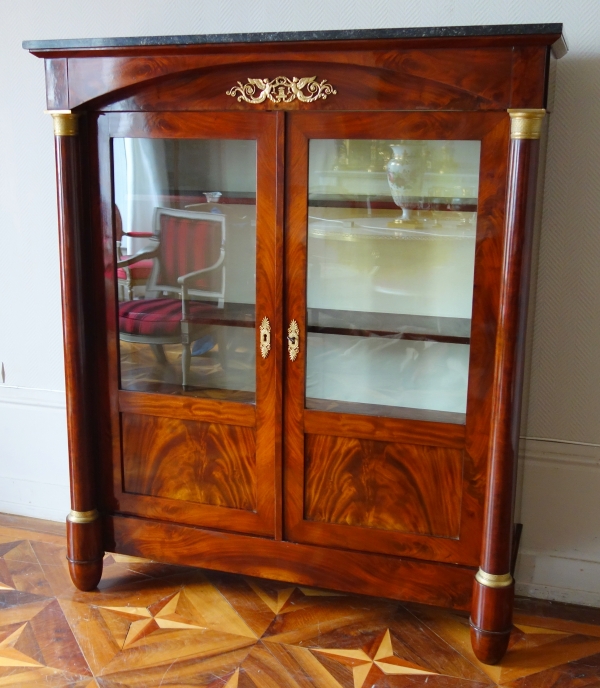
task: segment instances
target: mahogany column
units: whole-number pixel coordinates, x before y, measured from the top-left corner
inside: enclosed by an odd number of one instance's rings
[[[514,589],[511,567],[515,473],[518,447],[525,325],[528,291],[540,132],[545,110],[508,110],[511,120],[511,135],[504,246],[498,328],[496,341],[492,421],[488,467],[488,483],[485,508],[481,565],[475,578],[471,618],[471,640],[475,654],[483,663],[496,664],[506,651],[511,633]]]
[[[84,224],[82,182],[80,158],[79,116],[69,111],[51,111],[54,123],[61,274],[68,435],[71,484],[71,510],[67,518],[67,556],[72,581],[81,590],[93,590],[101,579],[103,555],[100,520],[94,490],[91,424],[91,386],[88,382],[88,372],[91,366],[90,349],[86,344],[84,291],[83,238]]]

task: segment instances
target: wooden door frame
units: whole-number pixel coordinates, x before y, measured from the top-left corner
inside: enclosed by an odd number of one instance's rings
[[[278,113],[137,112],[98,114],[93,140],[98,148],[98,189],[104,257],[103,269],[106,307],[105,333],[108,380],[107,392],[111,431],[110,450],[103,454],[104,472],[112,477],[103,481],[103,508],[108,512],[126,514],[190,525],[271,537],[281,537],[281,382],[282,314],[281,302],[282,282],[282,199],[276,188],[281,183],[283,149],[280,117]],[[115,267],[112,174],[110,138],[126,136],[149,138],[252,139],[257,140],[256,287],[255,335],[256,351],[256,405],[162,394],[131,393],[119,390],[118,324]],[[200,421],[255,429],[256,447],[256,507],[254,511],[203,504],[125,492],[123,488],[122,412]],[[267,358],[260,357],[258,325],[264,316],[270,319],[272,348]]]
[[[466,425],[311,411],[304,409],[305,345],[293,363],[286,356],[284,403],[284,536],[291,541],[475,566],[479,564],[491,417],[492,393],[503,240],[509,134],[509,117],[504,112],[482,112],[289,113],[287,125],[286,234],[286,325],[292,318],[298,322],[302,340],[306,331],[306,299],[308,144],[310,138],[419,139],[480,140],[482,145],[475,261],[474,288]],[[464,449],[463,482],[459,538],[449,538],[310,521],[304,520],[305,458],[305,433],[323,433],[329,424],[329,435],[458,448]]]

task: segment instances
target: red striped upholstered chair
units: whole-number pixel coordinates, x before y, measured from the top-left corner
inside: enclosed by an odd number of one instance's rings
[[[117,275],[118,287],[123,290],[123,296],[128,299],[133,299],[133,289],[137,286],[145,286],[151,274],[153,265],[152,259],[139,259],[135,261],[131,261],[132,256],[123,254],[122,251],[122,243],[123,237],[129,237],[137,239],[149,239],[154,236],[152,232],[123,232],[121,215],[118,206],[114,205],[115,219],[115,232],[117,239],[116,243],[117,265]]]
[[[219,343],[219,356],[224,366],[224,349],[220,334],[223,328],[214,328],[215,313],[224,307],[225,289],[225,215],[159,207],[154,211],[154,244],[129,259],[153,259],[154,265],[146,287],[145,299],[125,301],[119,304],[119,336],[122,341],[150,344],[159,362],[167,362],[162,346],[166,344],[182,343],[182,381],[184,388],[188,385],[192,343],[207,334],[214,333]]]

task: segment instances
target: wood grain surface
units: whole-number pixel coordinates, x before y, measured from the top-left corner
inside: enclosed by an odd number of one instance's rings
[[[250,428],[125,413],[122,417],[124,490],[128,492],[179,500],[254,511],[256,507],[256,452],[254,431]]]
[[[220,46],[152,47],[153,56],[140,48],[96,49],[94,58],[76,50],[50,51],[47,56],[68,57],[68,76],[61,74],[60,65],[56,63],[56,79],[49,79],[49,94],[56,102],[68,83],[68,103],[71,108],[83,105],[124,110],[181,109],[207,110],[256,109],[355,109],[423,109],[470,110],[544,106],[545,58],[555,37],[505,37],[462,39],[460,48],[454,39],[361,42],[304,43],[280,45]],[[256,105],[249,105],[225,94],[227,89],[252,77],[273,78],[281,74],[300,77],[299,69],[307,69],[321,79],[326,78],[337,90],[336,96],[310,104],[295,102],[276,105],[269,101]],[[529,71],[529,89],[512,88],[514,67],[523,78],[522,63]],[[524,58],[519,51],[524,49],[536,54]]]
[[[504,222],[503,201],[506,184],[506,150],[508,145],[509,117],[504,113],[337,113],[313,113],[297,112],[288,114],[287,241],[286,266],[287,320],[297,319],[301,334],[307,330],[306,303],[307,225],[308,141],[317,138],[359,138],[481,140],[481,154],[475,258],[474,293],[466,419],[455,414],[421,411],[406,414],[407,418],[383,418],[382,414],[336,402],[325,402],[316,407],[313,400],[304,398],[306,356],[302,346],[295,362],[286,361],[286,409],[285,534],[291,540],[328,546],[343,542],[346,548],[474,565],[479,557],[492,401],[492,386]],[[321,435],[359,438],[465,450],[462,464],[459,531],[455,538],[431,537],[417,533],[383,530],[307,519],[305,514],[307,478],[305,432]],[[451,424],[466,421],[466,425],[450,431]],[[352,410],[359,411],[354,425]],[[398,408],[398,416],[408,410]]]
[[[472,609],[470,620],[471,629],[470,633],[472,647],[475,655],[478,659],[486,664],[493,665],[501,661],[508,647],[513,626],[512,622],[514,598],[514,584],[504,588],[492,588],[481,585],[476,579],[474,583]]]
[[[65,350],[65,379],[67,395],[67,429],[69,445],[69,465],[71,480],[71,507],[78,511],[87,511],[96,507],[94,479],[94,444],[90,423],[93,412],[93,401],[90,382],[93,367],[89,342],[89,315],[85,320],[79,316],[84,310],[82,301],[89,292],[89,285],[84,278],[86,247],[82,226],[85,220],[84,197],[84,186],[81,168],[81,145],[79,136],[55,136],[55,153],[57,180],[57,194],[64,346]]]
[[[88,512],[98,507],[98,487],[95,480],[96,474],[98,443],[92,419],[95,415],[96,403],[93,392],[94,370],[93,318],[89,310],[81,317],[91,293],[91,283],[85,279],[86,261],[90,254],[90,236],[82,229],[87,223],[87,179],[81,157],[85,142],[85,133],[83,145],[79,136],[55,136],[55,154],[57,178],[57,195],[63,315],[63,327],[65,354],[65,377],[67,397],[67,429],[69,445],[70,502],[72,511]],[[102,574],[102,561],[103,557],[101,523],[97,518],[93,523],[79,524],[67,522],[67,556],[73,581],[82,591],[95,588]]]
[[[481,567],[486,573],[501,575],[511,571],[515,479],[518,448],[524,361],[525,339],[539,150],[540,140],[524,140],[512,139],[510,145],[508,185],[506,203],[506,219],[499,301],[499,313],[494,362],[493,400],[489,447],[489,464],[484,512]],[[499,589],[484,588],[476,581],[474,590],[472,643],[476,655],[483,661],[490,664],[498,662],[505,654],[512,625],[512,607],[514,587]]]
[[[92,522],[86,523],[74,523],[67,519],[67,558],[71,579],[79,591],[90,591],[95,589],[100,581],[103,571],[103,565],[104,551],[102,547],[102,523],[99,518]]]
[[[367,554],[343,549],[343,541],[336,547],[327,548],[230,533],[153,520],[115,515],[104,518],[105,549],[162,561],[244,574],[307,585],[317,585],[362,594],[378,595],[385,591],[386,597],[414,601],[465,610],[470,609],[474,568],[391,556]]]
[[[524,344],[529,287],[529,280],[539,147],[539,140],[511,140],[506,217],[499,309],[499,319],[495,350],[492,419],[490,431],[488,484],[486,497],[483,536],[482,567],[487,573],[502,574],[510,571],[512,550],[514,493],[514,478],[517,458],[524,359]]]
[[[99,153],[99,185],[101,229],[104,240],[104,291],[107,307],[104,335],[108,354],[108,371],[112,449],[112,461],[106,461],[106,472],[112,473],[112,484],[103,489],[105,509],[238,532],[251,532],[273,537],[281,520],[281,435],[282,293],[282,195],[277,190],[283,170],[283,149],[277,113],[230,113],[182,112],[141,113],[106,114],[99,117],[96,143]],[[256,339],[256,406],[232,402],[144,392],[127,392],[118,389],[119,367],[114,248],[115,233],[112,196],[111,141],[113,136],[163,138],[229,139],[252,139],[257,141],[256,316],[259,320],[266,316],[271,322],[272,352],[265,360],[260,356],[258,335]],[[121,428],[120,411],[151,419],[168,418],[184,423],[195,421],[221,426],[225,437],[233,426],[246,438],[250,432],[254,439],[254,493],[251,500],[245,491],[243,497],[222,496],[223,486],[207,502],[173,499],[166,494],[179,492],[174,488],[149,494],[128,492],[122,485],[127,472],[125,456],[129,448],[128,429]],[[234,321],[245,315],[244,304],[231,309]],[[168,473],[167,462],[157,460],[155,468],[161,464],[161,475]],[[141,482],[148,490],[148,475]],[[193,497],[204,501],[206,493]],[[249,486],[244,483],[238,487],[243,491]],[[118,439],[123,433],[123,447]],[[240,465],[248,466],[245,458]],[[145,470],[138,466],[136,472]]]
[[[463,459],[463,452],[455,449],[391,443],[318,435],[306,435],[305,496],[305,519],[309,520],[393,531],[417,533],[454,538],[459,536]]]
[[[177,418],[183,420],[195,420],[213,423],[254,427],[256,423],[256,412],[254,404],[239,403],[190,397],[179,395],[150,394],[120,390],[119,395],[119,408],[121,412],[163,417]]]
[[[402,443],[463,449],[465,444],[465,426],[454,423],[429,422],[422,420],[389,418],[381,416],[365,415],[336,412],[308,410],[304,414],[304,429],[307,434],[329,435],[395,443]]]

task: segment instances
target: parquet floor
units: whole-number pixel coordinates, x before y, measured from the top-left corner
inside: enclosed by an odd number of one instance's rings
[[[0,687],[145,688],[155,687],[268,688],[376,688],[410,686],[481,688],[499,685],[514,688],[534,688],[600,686],[600,614],[595,610],[571,610],[565,606],[519,601],[511,647],[501,666],[487,667],[477,662],[470,649],[467,619],[464,615],[429,607],[304,588],[293,585],[162,564],[111,554],[105,558],[105,573],[98,591],[83,594],[72,587],[65,564],[64,528],[54,523],[0,516]]]

